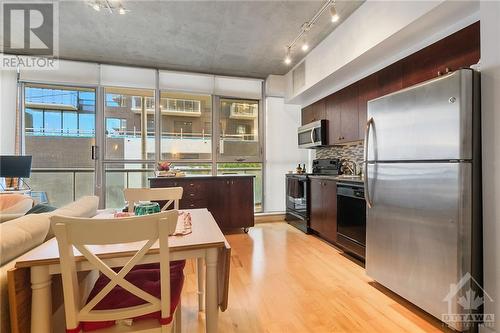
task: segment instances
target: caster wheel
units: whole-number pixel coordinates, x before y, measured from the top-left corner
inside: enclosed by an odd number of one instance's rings
[[[243,228],[244,233],[248,233],[249,232],[249,228],[247,227],[245,228]]]

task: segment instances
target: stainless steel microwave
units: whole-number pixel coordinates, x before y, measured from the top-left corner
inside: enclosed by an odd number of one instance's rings
[[[298,133],[298,144],[299,148],[311,148],[318,147],[326,145],[327,135],[327,120],[319,120],[300,127],[299,126]]]

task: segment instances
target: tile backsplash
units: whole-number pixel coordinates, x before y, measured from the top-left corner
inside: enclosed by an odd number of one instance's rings
[[[363,156],[364,144],[363,140],[358,142],[354,142],[350,144],[317,148],[316,151],[316,159],[324,159],[331,158],[348,159],[353,161],[356,163],[358,170],[361,170],[363,166]]]

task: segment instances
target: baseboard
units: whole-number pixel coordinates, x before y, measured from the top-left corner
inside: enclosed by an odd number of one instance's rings
[[[255,223],[265,223],[280,222],[284,222],[285,220],[285,213],[283,212],[275,212],[271,213],[259,213],[255,214]]]

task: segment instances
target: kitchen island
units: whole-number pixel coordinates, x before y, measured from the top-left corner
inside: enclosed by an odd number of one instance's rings
[[[249,227],[254,227],[254,175],[227,174],[214,176],[210,175],[191,175],[183,177],[149,177],[150,188],[181,187],[184,189],[183,197],[180,201],[180,209],[184,209],[207,208],[212,214],[222,230],[227,230],[241,228],[247,233]]]

